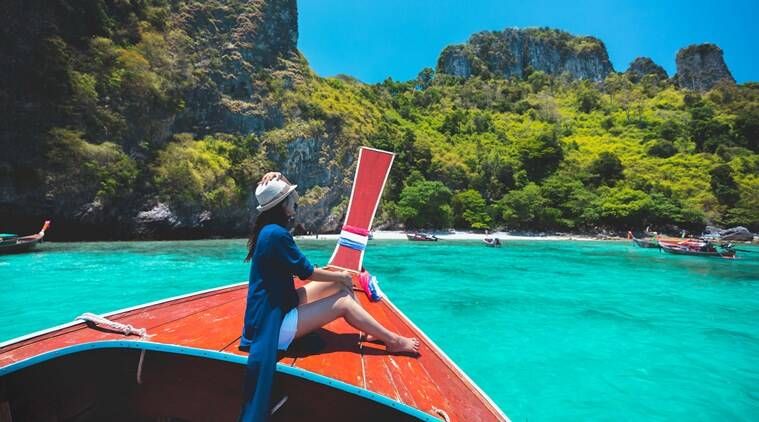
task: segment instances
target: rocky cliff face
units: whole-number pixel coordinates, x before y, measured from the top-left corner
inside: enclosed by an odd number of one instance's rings
[[[631,81],[636,82],[640,81],[645,76],[650,75],[657,80],[663,80],[669,78],[664,68],[660,66],[647,57],[638,57],[632,62],[630,64],[625,74],[627,74]]]
[[[181,236],[239,233],[245,226],[246,209],[212,214],[200,208],[184,213],[181,205],[159,200],[150,182],[154,156],[176,133],[189,132],[198,138],[219,132],[240,136],[257,135],[283,124],[282,110],[267,100],[273,85],[287,91],[309,70],[297,47],[297,0],[201,1],[196,0],[121,2],[98,0],[71,3],[63,0],[10,0],[0,17],[0,103],[4,116],[0,121],[0,220],[3,226],[20,230],[36,227],[42,218],[52,218],[58,223],[50,238],[116,238],[182,232]],[[101,199],[108,183],[123,182],[111,177],[116,167],[138,172],[127,177],[128,189],[106,201]],[[81,180],[52,177],[63,166],[62,175],[81,174]],[[51,156],[51,144],[57,143],[67,155]],[[51,131],[66,128],[65,134],[51,141]],[[78,161],[86,157],[87,171],[76,171]],[[81,181],[99,175],[111,180],[95,179],[89,184]],[[93,161],[108,168],[100,173]]]
[[[723,59],[723,51],[717,46],[713,44],[700,44],[689,46],[678,51],[676,58],[677,73],[674,77],[676,84],[682,88],[698,91],[705,91],[710,89],[716,85],[719,81],[725,80],[731,83],[736,83]]]
[[[295,0],[260,0],[248,2],[203,2],[187,4],[178,11],[173,25],[187,34],[192,43],[190,56],[194,61],[190,68],[200,82],[187,93],[188,107],[179,115],[173,131],[186,131],[200,134],[220,132],[245,134],[260,131],[281,124],[280,116],[263,101],[267,88],[267,82],[273,79],[280,79],[289,87],[305,68],[305,63],[297,49],[298,28],[297,23],[297,9]]]
[[[248,218],[257,204],[250,192],[263,171],[280,170],[299,186],[302,198],[297,224],[304,231],[335,231],[339,226],[349,194],[358,145],[366,142],[371,133],[357,129],[372,119],[356,116],[371,103],[350,104],[350,113],[331,101],[338,96],[324,87],[321,99],[309,98],[309,87],[322,80],[313,76],[297,48],[297,0],[171,0],[118,1],[10,0],[0,15],[0,108],[0,224],[8,229],[33,232],[46,217],[55,221],[52,239],[84,239],[200,237],[213,235],[238,236],[246,233]],[[561,31],[548,29],[503,30],[474,34],[466,44],[447,47],[439,56],[438,72],[463,77],[521,77],[532,71],[597,81],[613,70],[603,43],[593,37],[576,37]],[[707,89],[718,79],[731,78],[717,46],[687,48],[678,54],[678,84],[691,89]],[[210,194],[189,181],[191,196],[159,189],[155,170],[168,150],[185,154],[166,167],[191,179],[202,179]],[[635,75],[667,75],[649,60],[639,59],[627,70]],[[173,150],[183,136],[198,143],[206,135],[235,141]],[[223,199],[209,206],[214,194]],[[220,144],[225,151],[212,150]],[[176,186],[185,181],[175,177]]]
[[[470,76],[521,77],[530,70],[542,71],[548,74],[558,76],[565,72],[573,78],[601,81],[613,70],[604,44],[598,39],[591,37],[576,37],[562,31],[551,29],[506,29],[501,32],[482,32],[473,35],[466,44],[450,46],[443,50],[438,60],[438,72],[466,78]]]

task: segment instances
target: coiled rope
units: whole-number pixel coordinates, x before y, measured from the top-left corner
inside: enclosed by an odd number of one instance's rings
[[[142,328],[136,328],[129,324],[125,324],[113,321],[97,315],[87,312],[77,317],[76,319],[91,323],[96,325],[103,326],[114,331],[121,331],[125,336],[134,335],[139,335],[143,340],[153,336],[148,335],[146,329]]]
[[[146,340],[153,336],[148,334],[146,328],[136,328],[130,324],[125,324],[113,321],[103,317],[96,315],[92,313],[87,312],[75,318],[99,326],[103,326],[111,330],[121,332],[124,336],[139,335],[141,340]],[[142,371],[146,350],[142,348],[140,355],[136,376],[136,380],[138,384],[142,384]]]

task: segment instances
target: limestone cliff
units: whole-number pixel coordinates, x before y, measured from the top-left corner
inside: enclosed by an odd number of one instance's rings
[[[515,29],[509,28],[499,32],[482,32],[472,35],[466,44],[450,46],[444,49],[439,57],[437,66],[438,72],[466,78],[470,76],[521,77],[530,70],[539,71],[558,76],[566,72],[571,78],[598,81],[603,80],[609,72],[613,71],[605,46],[600,40],[592,37],[578,37],[559,30],[543,28],[539,29]]]
[[[58,223],[50,238],[121,238],[149,232],[146,228],[157,227],[157,232],[184,230],[191,236],[243,233],[247,211],[235,206],[212,215],[202,207],[158,199],[151,175],[156,155],[177,133],[188,132],[198,138],[219,132],[239,136],[255,136],[283,124],[282,110],[267,99],[273,87],[288,90],[310,70],[297,49],[297,0],[208,1],[180,0],[169,2],[155,0],[114,2],[106,0],[67,1],[9,0],[0,16],[0,105],[4,115],[0,122],[0,221],[8,228],[37,227],[39,219],[52,218]]]
[[[631,81],[636,82],[640,81],[645,76],[650,75],[658,81],[667,79],[668,77],[665,69],[657,64],[647,57],[638,57],[632,62],[630,64],[625,74],[627,74]]]
[[[221,132],[244,134],[263,131],[267,128],[281,124],[279,115],[267,105],[263,99],[267,93],[267,82],[278,78],[289,86],[307,68],[297,49],[298,28],[297,23],[297,9],[295,0],[260,0],[249,2],[193,2],[186,4],[178,10],[173,24],[177,29],[181,29],[192,42],[183,45],[192,63],[188,67],[198,82],[187,94],[187,108],[179,115],[174,130],[192,132],[198,134]]]
[[[280,170],[299,186],[302,198],[296,225],[303,231],[333,231],[339,228],[350,190],[358,145],[369,145],[399,151],[395,174],[388,183],[396,201],[409,173],[417,166],[432,180],[444,171],[431,165],[431,140],[463,130],[479,133],[494,128],[489,116],[477,112],[465,130],[455,119],[469,120],[468,113],[445,116],[430,128],[440,134],[423,142],[404,126],[417,118],[415,111],[445,99],[440,89],[420,90],[413,83],[388,81],[372,87],[348,78],[318,78],[297,49],[298,30],[296,0],[80,0],[9,0],[0,15],[0,88],[0,229],[32,233],[45,218],[54,219],[50,239],[177,238],[244,235],[256,204],[251,192],[264,171]],[[522,77],[537,70],[556,76],[600,82],[613,70],[603,43],[594,37],[578,37],[550,28],[475,33],[466,44],[447,47],[438,58],[438,73],[462,77],[479,76],[497,85],[497,78]],[[721,79],[733,80],[716,45],[690,47],[678,53],[678,84],[689,89],[705,90]],[[482,107],[522,113],[532,106],[519,89],[493,96],[493,104],[483,95]],[[633,62],[627,72],[634,81],[647,75],[666,79],[665,71],[644,57]],[[742,133],[753,134],[749,118],[735,124]],[[462,172],[447,180],[465,179]]]
[[[733,77],[724,61],[722,49],[714,44],[704,44],[692,45],[678,51],[676,58],[677,73],[673,78],[679,87],[697,91],[706,91],[712,88],[720,81],[724,80],[730,83],[736,83]]]

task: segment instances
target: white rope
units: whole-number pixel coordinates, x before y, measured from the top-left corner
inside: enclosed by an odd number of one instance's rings
[[[141,377],[143,365],[144,358],[146,353],[146,349],[142,349],[141,352],[137,370],[136,378],[138,384],[142,384],[142,377]]]
[[[285,403],[288,400],[288,396],[284,396],[272,409],[270,413],[270,415],[274,415],[274,413],[278,411]]]
[[[431,410],[438,415],[442,417],[443,421],[448,422],[452,421],[451,420],[447,413],[443,410],[433,406]]]
[[[87,312],[76,318],[97,325],[101,325],[113,330],[122,332],[125,336],[134,335],[139,335],[143,340],[153,336],[147,334],[146,329],[142,328],[138,329],[129,324],[125,324],[109,320],[103,317]]]
[[[146,328],[140,328],[138,329],[131,325],[112,321],[103,317],[87,312],[77,317],[76,319],[85,321],[93,324],[107,327],[109,329],[122,332],[125,336],[134,335],[140,336],[141,340],[149,339],[153,335],[148,335]],[[140,355],[136,376],[136,380],[138,384],[142,384],[142,371],[146,350],[142,348]]]

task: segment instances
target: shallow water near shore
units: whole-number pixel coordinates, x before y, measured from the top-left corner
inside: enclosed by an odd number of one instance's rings
[[[655,250],[633,248],[626,242],[509,241],[500,249],[487,248],[477,241],[414,243],[403,241],[372,241],[367,252],[365,266],[379,278],[383,289],[398,307],[421,328],[515,421],[590,420],[755,420],[759,406],[759,248],[747,245],[736,260],[666,255]],[[73,320],[83,312],[103,313],[155,300],[247,280],[248,265],[243,263],[245,240],[212,240],[175,242],[44,243],[36,253],[0,256],[0,278],[4,282],[0,302],[0,341]],[[298,240],[299,244],[315,265],[324,265],[332,252],[334,240]]]

